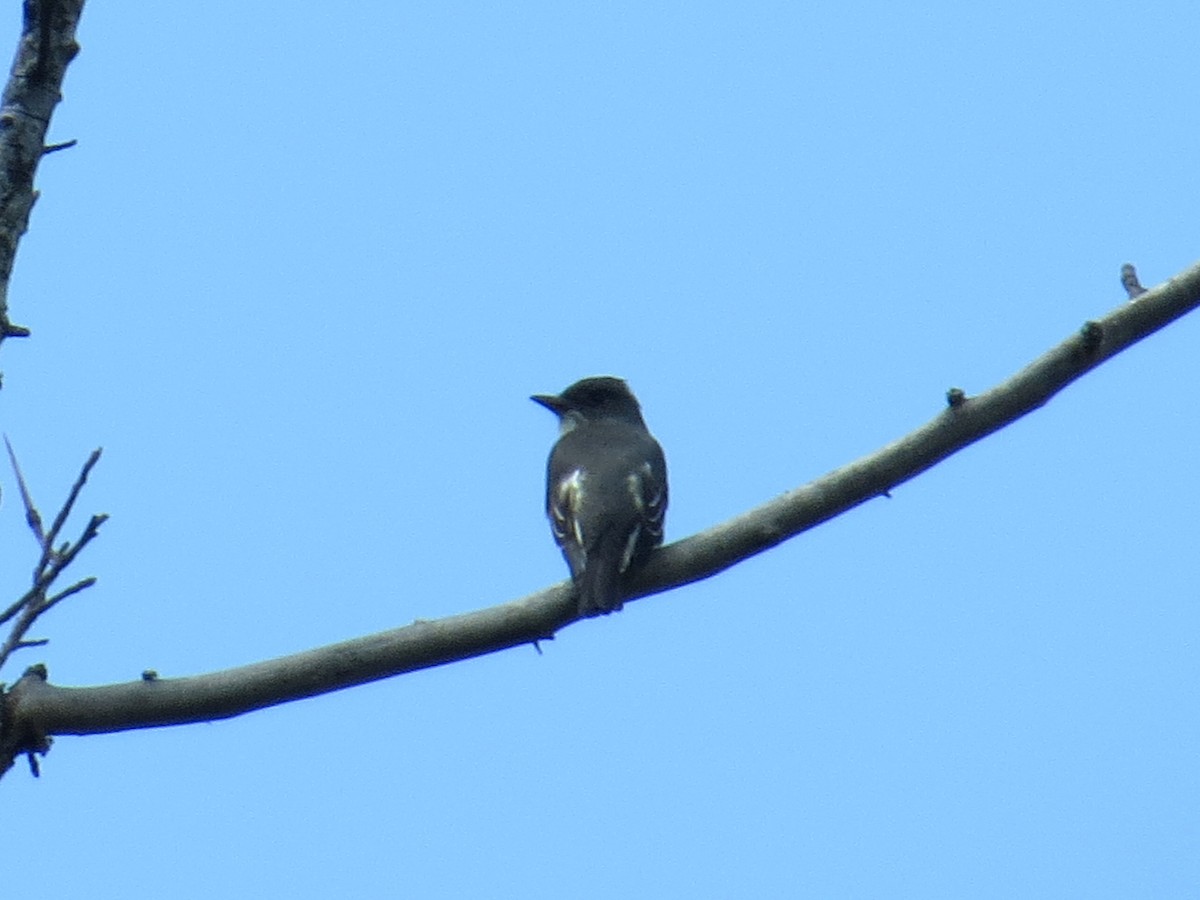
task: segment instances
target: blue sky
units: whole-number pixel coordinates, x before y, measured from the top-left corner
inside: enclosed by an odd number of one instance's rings
[[[55,507],[93,446],[106,448],[80,508],[113,516],[79,565],[101,582],[39,625],[50,645],[19,662],[46,661],[55,683],[82,685],[206,672],[523,596],[566,575],[542,514],[543,470],[555,423],[526,397],[602,372],[628,378],[667,454],[673,487],[667,537],[688,536],[873,450],[935,416],[949,387],[983,391],[1124,298],[1117,271],[1128,260],[1154,285],[1197,261],[1200,130],[1195,121],[1195,4],[704,3],[255,5],[211,3],[90,5],[50,138],[81,143],[42,164],[39,202],[17,260],[11,312],[34,338],[3,345],[0,417],[44,509]],[[39,781],[14,771],[0,789],[39,833],[4,878],[10,892],[75,897],[1013,897],[1185,896],[1200,883],[1200,674],[1196,577],[1199,320],[1193,316],[1118,357],[1034,414],[895,491],[721,576],[567,629],[543,653],[523,648],[215,724],[56,741]],[[10,477],[2,476],[3,596],[17,596],[35,556]],[[15,44],[17,8],[0,39]]]

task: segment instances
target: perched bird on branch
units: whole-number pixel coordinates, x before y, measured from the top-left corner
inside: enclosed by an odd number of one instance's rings
[[[549,456],[547,475],[546,509],[555,541],[559,545],[571,571],[581,616],[605,614],[622,608],[622,577],[642,564],[652,549],[662,543],[665,512],[668,498],[666,466],[663,451],[644,423],[637,399],[623,380],[608,376],[583,378],[557,395],[536,395],[530,398],[558,415],[561,433]]]

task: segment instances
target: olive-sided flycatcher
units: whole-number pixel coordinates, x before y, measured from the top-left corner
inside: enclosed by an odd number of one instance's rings
[[[570,567],[581,615],[592,616],[622,608],[622,578],[626,572],[640,565],[652,549],[661,544],[668,496],[664,454],[644,422],[637,399],[623,380],[611,376],[583,378],[558,395],[536,395],[531,398],[559,416],[560,436],[549,455],[547,475],[546,509],[553,535]]]

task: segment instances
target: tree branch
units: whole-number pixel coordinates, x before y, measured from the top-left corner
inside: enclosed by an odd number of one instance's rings
[[[715,528],[663,548],[654,558],[653,574],[647,572],[633,585],[640,595],[706,578],[877,496],[881,496],[953,454],[1044,405],[1063,388],[1113,356],[1200,306],[1200,263],[1162,285],[1142,293],[1099,320],[1085,323],[1076,333],[997,386],[973,398],[957,387],[947,391],[947,409],[921,428],[879,450]]]
[[[67,688],[49,685],[44,668],[33,667],[11,688],[0,711],[0,772],[20,753],[45,752],[48,735],[96,733],[186,723],[222,718],[399,674],[549,639],[578,617],[568,584],[560,583],[528,597],[484,610],[411,625],[285,657],[196,677],[163,679],[146,672],[138,681],[101,687]],[[658,550],[627,587],[632,600],[709,577],[895,487],[954,453],[1036,409],[1076,379],[1109,358],[1200,305],[1200,264],[1091,323],[995,388],[972,398],[956,388],[947,393],[948,407],[921,428],[875,452],[727,522]]]
[[[45,138],[53,110],[61,98],[60,90],[67,66],[80,49],[74,37],[84,0],[25,0],[23,31],[7,84],[0,102],[0,344],[5,338],[29,336],[29,329],[11,323],[8,313],[8,288],[18,243],[27,228],[30,212],[37,197],[33,187],[36,168],[46,151]]]

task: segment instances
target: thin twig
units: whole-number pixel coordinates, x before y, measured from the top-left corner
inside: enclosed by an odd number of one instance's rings
[[[29,640],[24,637],[37,619],[60,602],[92,586],[97,580],[93,577],[84,578],[48,599],[49,589],[65,569],[70,566],[86,546],[98,536],[100,526],[107,520],[107,515],[101,514],[91,516],[80,537],[74,544],[66,540],[56,549],[54,545],[92,470],[100,458],[101,450],[97,449],[90,454],[62,507],[54,518],[50,532],[41,536],[41,554],[33,575],[33,584],[23,596],[0,614],[0,625],[14,619],[8,635],[0,645],[0,667],[17,650],[45,644],[44,640]],[[38,522],[35,531],[40,532],[41,521],[9,443],[9,454],[20,485],[27,512],[27,519]]]
[[[0,625],[6,622],[16,615],[28,600],[28,594],[12,604],[0,614]]]
[[[98,529],[108,518],[107,514],[93,515],[79,540],[73,545],[65,542],[54,556],[54,562],[42,571],[27,596],[40,594],[42,595],[65,569],[70,565],[79,554],[98,534]]]
[[[8,659],[20,646],[26,634],[40,614],[42,595],[37,595],[25,604],[13,625],[8,636],[0,646],[0,667],[4,666]]]
[[[25,509],[26,521],[38,540],[39,546],[44,550],[46,546],[46,538],[40,515],[33,501],[11,443],[5,434],[4,439],[8,454],[20,491]]]
[[[61,601],[77,593],[94,585],[98,579],[94,576],[89,576],[46,600],[42,607],[42,612],[47,611]]]
[[[39,565],[38,571],[42,571],[53,552],[52,548],[84,485],[91,470],[99,460],[102,452],[102,448],[98,448],[90,454],[72,488],[66,501],[55,518],[43,544],[43,553]]]
[[[47,155],[67,149],[73,148],[78,143],[77,139],[73,139],[59,143],[47,145],[43,148],[43,155]]]
[[[31,599],[37,596],[37,587],[35,586],[28,591],[23,596],[8,607],[0,616],[0,624],[7,622],[29,603]]]

